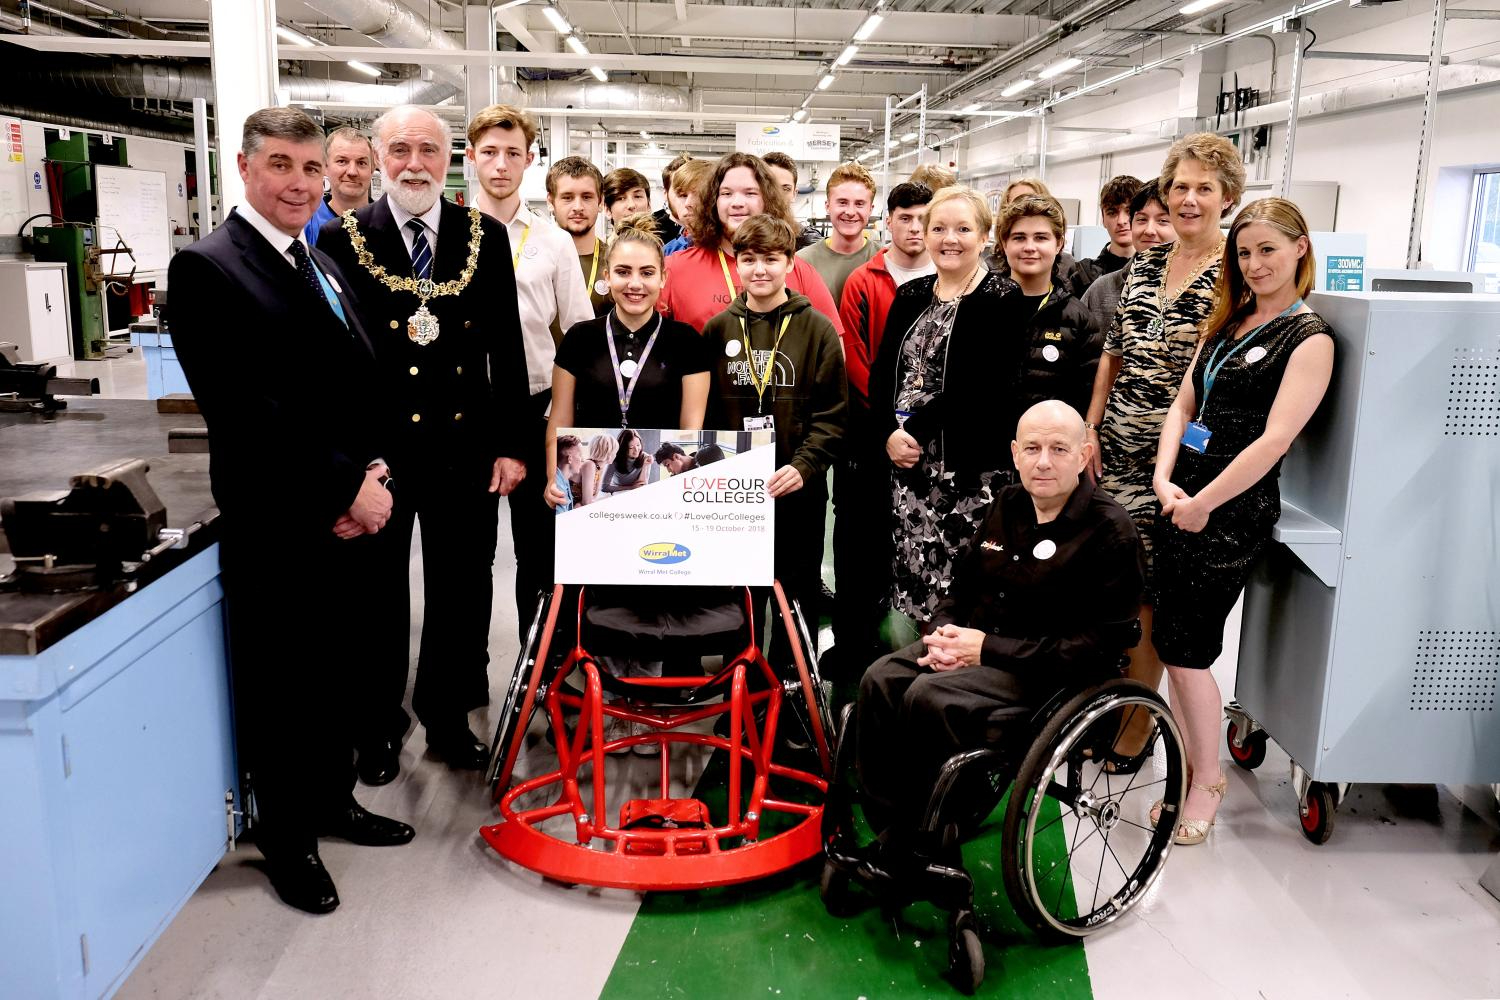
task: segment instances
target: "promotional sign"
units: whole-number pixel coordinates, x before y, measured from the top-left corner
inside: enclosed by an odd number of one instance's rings
[[[771,124],[753,123],[737,123],[735,149],[761,156],[771,152],[783,152],[799,161],[838,161],[840,157],[840,125],[782,123]]]
[[[558,509],[555,522],[555,582],[564,584],[766,586],[773,582],[774,504],[766,486],[774,471],[774,431],[708,431],[567,427],[558,436],[558,477],[569,481],[569,494],[578,501],[568,510]]]
[[[1328,291],[1363,291],[1364,258],[1360,256],[1335,257],[1331,256],[1327,260],[1326,272],[1327,280],[1326,287]]]

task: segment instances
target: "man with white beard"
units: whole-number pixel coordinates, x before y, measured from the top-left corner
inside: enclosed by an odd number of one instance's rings
[[[507,495],[527,477],[525,428],[533,421],[510,241],[504,226],[478,211],[457,206],[441,197],[452,143],[446,124],[427,110],[402,105],[382,115],[373,125],[374,148],[383,172],[385,193],[379,201],[324,226],[318,243],[353,284],[360,316],[375,342],[384,415],[395,506],[382,537],[381,604],[366,622],[350,623],[373,637],[379,662],[353,695],[359,779],[370,785],[386,784],[400,772],[399,751],[409,720],[402,707],[409,663],[410,629],[409,558],[414,517],[420,518],[425,604],[413,709],[426,730],[428,748],[454,768],[481,770],[487,762],[488,747],[470,731],[467,712],[488,703],[488,647],[499,496]]]

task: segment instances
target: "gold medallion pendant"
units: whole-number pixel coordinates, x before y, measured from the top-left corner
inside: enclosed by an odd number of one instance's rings
[[[439,335],[439,319],[431,313],[424,302],[414,314],[408,318],[407,333],[410,340],[420,346],[425,346],[436,340]]]

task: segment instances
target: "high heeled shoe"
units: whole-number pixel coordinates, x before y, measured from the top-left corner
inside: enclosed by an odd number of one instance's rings
[[[1203,843],[1216,820],[1217,809],[1221,807],[1228,788],[1227,778],[1222,775],[1219,781],[1210,785],[1194,782],[1189,786],[1218,797],[1219,803],[1215,810],[1215,816],[1207,819],[1179,819],[1174,833],[1174,843],[1182,845],[1194,845]]]

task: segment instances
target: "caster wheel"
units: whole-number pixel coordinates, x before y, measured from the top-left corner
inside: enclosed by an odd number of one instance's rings
[[[1258,730],[1245,737],[1242,746],[1236,747],[1234,741],[1238,732],[1236,724],[1231,721],[1227,730],[1226,739],[1229,755],[1236,765],[1244,769],[1253,771],[1263,763],[1266,756],[1268,738],[1264,730]]]
[[[825,861],[820,878],[819,894],[827,912],[832,916],[843,917],[852,915],[855,910],[854,901],[852,896],[849,876],[830,862]]]
[[[974,925],[972,914],[963,911],[955,916],[950,928],[949,976],[956,988],[967,995],[972,995],[982,983],[985,975],[985,960],[981,943]]]
[[[1308,789],[1305,808],[1300,811],[1300,823],[1303,834],[1312,844],[1321,845],[1327,842],[1331,836],[1334,826],[1334,817],[1337,804],[1336,788],[1332,785],[1315,781]]]

